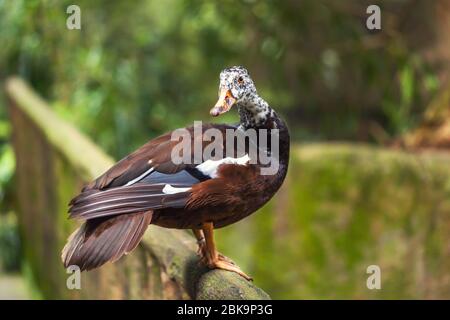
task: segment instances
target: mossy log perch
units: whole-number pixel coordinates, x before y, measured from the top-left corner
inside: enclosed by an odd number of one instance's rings
[[[116,263],[82,275],[82,290],[68,290],[66,286],[67,275],[59,258],[61,249],[70,231],[75,228],[75,224],[67,219],[67,203],[79,190],[83,183],[90,181],[108,169],[115,161],[110,157],[71,124],[63,120],[51,110],[48,104],[19,78],[11,78],[5,83],[13,129],[13,140],[17,165],[17,189],[19,220],[26,258],[32,272],[35,283],[45,298],[131,298],[144,299],[167,298],[220,299],[270,299],[267,293],[236,274],[220,270],[209,270],[199,265],[194,238],[187,231],[171,230],[150,226],[142,243],[133,253]]]

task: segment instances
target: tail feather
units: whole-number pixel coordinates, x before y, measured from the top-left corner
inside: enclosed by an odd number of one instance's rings
[[[134,249],[140,241],[147,227],[151,222],[153,211],[162,208],[177,208],[185,206],[190,194],[189,188],[185,191],[173,193],[164,193],[164,183],[150,184],[136,183],[129,186],[122,186],[105,190],[86,189],[69,203],[70,218],[85,220],[84,224],[72,234],[62,252],[62,259],[65,266],[76,265],[83,271],[96,268],[109,261],[113,262]],[[177,184],[177,187],[191,187],[181,184]]]
[[[171,207],[175,208],[184,206],[191,192],[183,192],[171,194],[167,194],[163,192],[164,184],[155,184],[151,185],[141,184],[133,184],[135,185],[119,187],[104,191],[99,190],[83,192],[71,201],[69,210],[70,218],[84,219],[86,220],[103,217],[127,213],[132,213]]]
[[[124,255],[130,252],[137,246],[151,221],[153,210],[148,211],[93,219],[87,221],[70,236],[67,243],[62,252],[62,260],[66,268],[71,265],[77,265],[82,271],[94,269],[108,262],[114,262]]]

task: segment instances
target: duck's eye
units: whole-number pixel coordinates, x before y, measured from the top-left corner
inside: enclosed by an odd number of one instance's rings
[[[238,83],[241,84],[245,81],[244,80],[242,76],[241,75],[238,79]]]

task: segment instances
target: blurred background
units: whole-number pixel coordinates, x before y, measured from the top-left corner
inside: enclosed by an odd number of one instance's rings
[[[244,222],[216,232],[221,250],[255,278],[255,283],[275,298],[450,298],[449,188],[450,172],[445,169],[446,154],[450,144],[450,83],[450,0],[381,0],[381,31],[368,31],[366,7],[374,1],[301,0],[273,1],[244,0],[240,1],[114,1],[0,0],[0,81],[3,89],[8,76],[18,75],[49,103],[55,113],[87,135],[108,154],[118,160],[158,134],[191,124],[195,120],[212,121],[207,112],[216,100],[219,72],[229,65],[244,65],[249,70],[261,95],[287,120],[293,140],[293,158],[287,182],[276,199]],[[2,90],[0,96],[0,298],[59,298],[39,286],[30,257],[21,246],[25,231],[18,213],[23,196],[18,197],[16,159],[11,137],[15,129],[8,114],[6,92]],[[368,290],[366,286],[366,267],[372,264],[380,265],[383,274],[381,290]],[[81,7],[81,30],[68,30],[66,9],[71,3]],[[239,118],[232,112],[214,121],[235,122]],[[347,141],[344,148],[335,147],[334,141]]]

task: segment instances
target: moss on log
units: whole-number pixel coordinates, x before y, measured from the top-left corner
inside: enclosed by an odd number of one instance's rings
[[[196,244],[192,236],[185,232],[180,232],[177,230],[167,230],[154,226],[150,226],[144,238],[143,244],[156,256],[165,269],[170,278],[181,284],[186,289],[190,296],[199,299],[232,299],[236,300],[245,299],[270,299],[269,295],[262,290],[256,287],[252,283],[233,273],[221,270],[210,270],[205,267],[200,265],[198,258],[194,253],[196,249]]]

